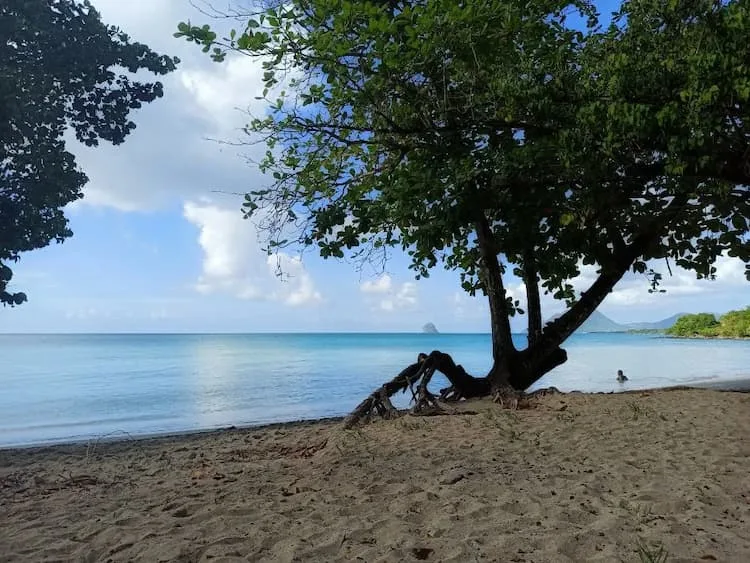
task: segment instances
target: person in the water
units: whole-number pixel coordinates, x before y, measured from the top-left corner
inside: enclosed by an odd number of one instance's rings
[[[622,370],[618,370],[617,373],[617,378],[616,378],[618,382],[622,383],[628,380],[628,379],[624,374]]]

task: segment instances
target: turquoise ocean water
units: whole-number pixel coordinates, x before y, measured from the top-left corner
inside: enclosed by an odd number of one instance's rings
[[[366,334],[166,335],[0,335],[0,447],[177,432],[331,416],[346,414],[373,389],[414,361],[418,352],[436,349],[449,353],[472,374],[483,375],[490,366],[490,335]],[[570,360],[538,382],[535,387],[554,385],[562,390],[610,391],[748,378],[750,374],[750,341],[678,340],[636,334],[583,334],[572,337],[566,344]],[[616,369],[623,369],[631,380],[623,386],[615,382]],[[432,388],[436,390],[446,381],[436,376]],[[407,405],[404,396],[396,404]]]

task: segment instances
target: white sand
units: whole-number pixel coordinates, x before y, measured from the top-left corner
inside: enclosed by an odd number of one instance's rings
[[[568,395],[543,398],[533,410],[504,411],[486,402],[464,403],[474,414],[380,421],[355,431],[343,431],[338,423],[325,422],[146,440],[0,452],[0,561],[148,561],[414,561],[420,556],[429,561],[532,561],[537,562],[638,561],[638,541],[651,548],[662,542],[670,561],[750,562],[750,395],[695,390],[611,395]]]

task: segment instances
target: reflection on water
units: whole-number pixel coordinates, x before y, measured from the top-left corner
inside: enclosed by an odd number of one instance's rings
[[[227,416],[237,409],[237,399],[239,395],[235,389],[241,381],[236,369],[237,359],[232,352],[232,348],[222,343],[207,339],[196,342],[192,348],[190,361],[192,368],[187,379],[188,385],[193,384],[187,389],[186,398],[193,403],[193,420],[197,426],[209,428],[227,424]]]
[[[311,335],[104,335],[0,336],[0,352],[4,360],[0,368],[0,445],[84,439],[116,432],[134,434],[170,432],[345,414],[372,390],[416,360],[417,352],[439,349],[449,353],[472,374],[483,375],[491,366],[489,335],[363,334],[315,334]],[[750,377],[750,342],[665,339],[646,335],[591,334],[572,337],[566,345],[569,361],[536,383],[535,387],[554,385],[562,390],[613,391]],[[623,386],[615,381],[616,371],[621,368],[630,379]],[[435,390],[448,383],[437,373],[431,386]],[[408,394],[397,396],[395,404],[406,406]]]

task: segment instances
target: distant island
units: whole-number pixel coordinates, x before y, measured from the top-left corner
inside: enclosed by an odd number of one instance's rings
[[[439,332],[434,324],[430,322],[428,322],[422,327],[422,331],[423,333],[434,334],[439,334]]]
[[[718,318],[712,313],[689,314],[681,316],[675,324],[665,331],[665,335],[682,338],[729,338],[750,339],[750,306],[742,310],[730,311]]]

